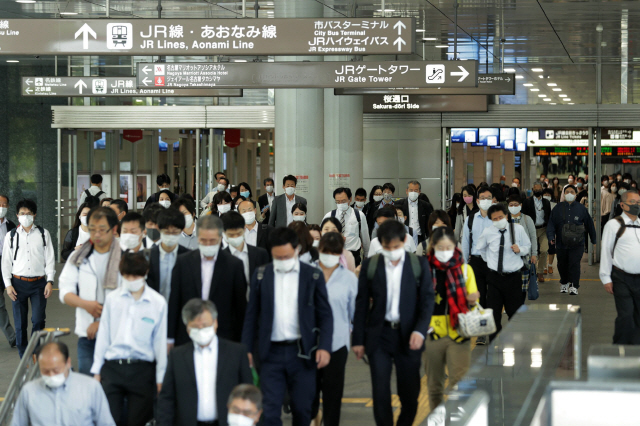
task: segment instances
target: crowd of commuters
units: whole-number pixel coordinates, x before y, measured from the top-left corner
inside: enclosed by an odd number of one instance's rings
[[[216,188],[197,204],[189,194],[172,194],[169,175],[157,176],[158,191],[149,197],[142,213],[130,211],[125,201],[111,198],[101,190],[102,176],[91,176],[92,187],[83,192],[74,222],[62,245],[63,268],[58,279],[59,301],[75,309],[78,367],[72,370],[68,347],[58,341],[37,348],[41,378],[25,385],[17,401],[13,421],[14,426],[51,424],[40,414],[40,401],[71,424],[142,426],[154,418],[157,425],[282,425],[282,407],[291,412],[294,425],[339,425],[347,359],[351,350],[359,361],[366,355],[371,378],[375,424],[394,425],[390,375],[395,365],[398,394],[402,408],[397,425],[412,425],[417,412],[422,363],[427,371],[429,406],[437,407],[470,367],[471,340],[458,333],[458,316],[482,306],[493,309],[497,333],[477,338],[476,344],[485,344],[500,332],[503,310],[510,319],[525,302],[532,273],[543,283],[557,255],[561,292],[577,296],[580,285],[580,263],[588,237],[595,242],[596,232],[588,207],[587,181],[570,175],[567,185],[543,176],[526,192],[516,177],[508,188],[502,176],[500,184],[465,185],[452,199],[448,210],[435,210],[419,181],[410,181],[399,198],[394,184],[375,185],[370,192],[343,187],[333,190],[335,205],[318,224],[309,223],[307,199],[296,194],[297,178],[288,174],[282,180],[282,193],[277,195],[273,178],[264,179],[264,193],[255,200],[249,183],[231,185],[224,173],[216,173]],[[1,265],[3,283],[13,307],[15,332],[4,304],[0,304],[0,328],[22,358],[28,343],[28,309],[31,300],[33,331],[44,329],[47,299],[51,296],[55,274],[55,252],[49,232],[34,223],[38,208],[32,200],[16,202],[17,226],[6,217],[10,199],[0,194],[0,237],[3,241]],[[640,268],[631,255],[640,248],[640,196],[629,175],[602,178],[603,259],[600,274],[606,291],[614,295],[618,312],[614,342],[640,344]]]

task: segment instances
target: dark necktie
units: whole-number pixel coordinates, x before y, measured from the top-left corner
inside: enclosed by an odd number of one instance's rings
[[[506,229],[502,230],[500,230],[501,235],[500,240],[500,245],[498,263],[498,273],[502,274],[503,270],[504,250],[505,239],[505,235]]]
[[[345,218],[346,212],[344,211],[343,210],[340,221],[342,229],[342,234],[345,235],[346,235],[346,225]]]

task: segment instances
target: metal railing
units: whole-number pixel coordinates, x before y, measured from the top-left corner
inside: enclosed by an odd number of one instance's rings
[[[0,426],[8,425],[10,424],[16,400],[24,384],[34,379],[40,374],[37,360],[33,355],[38,347],[47,343],[55,341],[61,336],[70,334],[70,328],[60,329],[48,328],[43,330],[33,333],[23,356],[13,377],[0,407]]]

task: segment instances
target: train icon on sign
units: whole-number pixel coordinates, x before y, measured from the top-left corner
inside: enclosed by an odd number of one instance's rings
[[[107,26],[107,48],[110,49],[127,50],[133,48],[133,31],[131,23],[109,23]]]
[[[106,94],[107,92],[107,80],[105,79],[94,79],[92,83],[92,90],[93,94]]]

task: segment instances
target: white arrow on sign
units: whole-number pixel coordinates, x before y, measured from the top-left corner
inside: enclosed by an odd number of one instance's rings
[[[85,84],[83,80],[78,80],[74,87],[77,88],[79,88],[79,93],[82,94],[83,92],[83,88],[87,88],[86,82]]]
[[[144,75],[148,74],[149,70],[150,72],[151,70],[152,69],[146,66],[141,70],[146,74]]]
[[[402,45],[406,45],[406,42],[400,37],[398,37],[394,42],[393,44],[396,45],[397,43],[398,47],[398,51],[401,51],[402,47]]]
[[[32,81],[31,79],[28,79],[24,82],[27,82],[25,83],[29,85],[33,82]]]
[[[146,86],[148,86],[148,82],[149,83],[152,81],[150,80],[146,77],[142,80],[142,83]]]
[[[402,35],[401,34],[403,28],[406,29],[406,25],[401,21],[398,21],[394,26],[393,28],[396,29],[398,29],[398,35]]]
[[[33,91],[33,89],[29,88],[28,88],[25,90],[27,94],[31,94]]]
[[[88,36],[91,35],[95,40],[97,37],[97,35],[89,25],[85,23],[75,34],[75,39],[76,39],[81,35],[83,35],[83,49],[86,50],[89,48],[88,43],[89,41]]]
[[[458,82],[462,82],[463,81],[469,76],[469,72],[463,67],[462,66],[458,66],[458,67],[460,70],[460,72],[451,72],[450,75],[453,76],[460,76],[460,78],[458,81]]]

